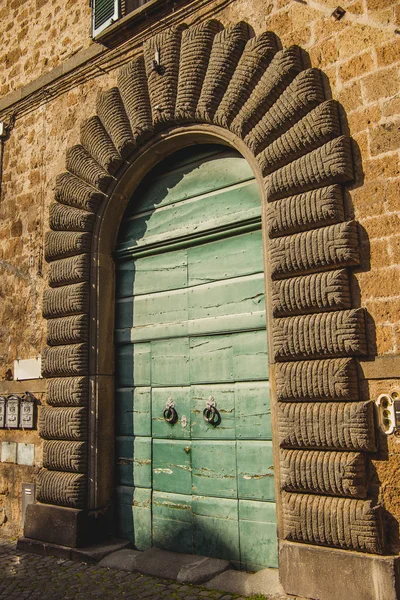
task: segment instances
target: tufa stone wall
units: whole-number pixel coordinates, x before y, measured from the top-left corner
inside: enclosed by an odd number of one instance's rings
[[[0,10],[0,33],[1,47],[0,62],[2,66],[0,74],[0,96],[5,95],[31,81],[44,73],[50,71],[78,51],[87,47],[92,43],[90,36],[90,3],[82,0],[10,0],[2,3]]]
[[[400,173],[399,169],[400,123],[400,37],[394,30],[399,27],[400,3],[393,0],[358,0],[340,3],[347,12],[340,21],[333,20],[330,13],[338,5],[336,0],[310,1],[308,5],[290,0],[260,1],[234,0],[217,9],[219,2],[214,3],[215,15],[224,25],[244,19],[259,33],[267,28],[274,31],[285,45],[298,44],[307,50],[312,66],[323,69],[333,98],[339,101],[346,112],[349,131],[355,141],[356,181],[348,191],[347,210],[361,225],[362,261],[352,293],[369,312],[369,342],[375,344],[371,352],[378,356],[398,356],[400,347],[400,297],[397,283],[400,277]],[[5,380],[13,360],[38,355],[45,344],[45,323],[41,315],[41,300],[47,266],[43,261],[43,236],[48,227],[48,208],[53,199],[54,177],[64,170],[66,148],[78,142],[80,121],[94,114],[97,93],[114,85],[118,63],[110,64],[105,55],[101,69],[90,79],[19,114],[17,105],[15,125],[4,147],[3,176],[0,206],[0,379]],[[56,0],[15,0],[1,9],[0,34],[4,56],[0,76],[0,95],[4,95],[50,70],[80,49],[90,45],[90,10],[86,2],[69,1],[66,5]],[[391,542],[395,549],[398,544],[398,523],[400,519],[400,439],[382,437],[375,462],[374,488],[376,496],[386,508],[392,525]],[[9,516],[0,528],[0,535],[19,534],[20,482],[35,476],[35,468],[9,466],[3,471],[0,480],[0,502],[6,503]],[[373,399],[380,393],[400,388],[400,372],[399,379],[368,381],[365,390]],[[200,10],[184,20],[189,24],[203,18],[205,10]],[[0,432],[0,441],[5,439],[9,432]],[[207,17],[213,12],[208,5]]]

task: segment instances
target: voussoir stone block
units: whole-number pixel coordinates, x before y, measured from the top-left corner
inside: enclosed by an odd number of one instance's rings
[[[88,423],[87,418],[87,407],[50,407],[44,406],[41,411],[39,424],[40,434],[44,439],[69,440],[76,440],[85,441],[88,435],[87,430]]]
[[[359,392],[357,366],[355,360],[351,358],[312,360],[276,363],[276,384],[278,400],[285,402],[315,400],[320,401],[359,400]]]
[[[280,238],[272,240],[270,246],[271,273],[273,279],[304,273],[327,270],[345,266],[354,266],[360,263],[359,245],[357,224],[353,221],[349,221]]]
[[[273,281],[272,286],[272,295],[273,313],[275,317],[293,315],[311,312],[344,309],[351,307],[351,296],[348,272],[345,269],[337,271],[331,271],[299,277],[295,277],[288,279]]]
[[[273,327],[273,339],[274,355],[276,360],[289,360],[295,358],[318,358],[340,356],[361,356],[367,354],[365,327],[365,309],[354,309],[333,312],[274,319]]]
[[[270,237],[276,237],[311,229],[340,222],[344,220],[344,211],[342,195],[342,188],[338,185],[332,185],[278,200],[268,203],[267,210],[268,231]]]
[[[44,318],[49,319],[63,316],[64,317],[76,314],[88,312],[89,304],[89,284],[84,282],[45,290],[43,298],[43,314]]]
[[[45,440],[43,447],[43,466],[50,470],[67,471],[85,473],[87,469],[87,443],[82,441]]]
[[[283,492],[283,508],[284,538],[288,540],[325,545],[346,549],[381,554],[384,546],[383,540],[382,511],[381,507],[373,505],[371,501],[302,494],[294,494]]]
[[[53,471],[42,469],[37,476],[37,482],[36,497],[39,502],[64,506],[74,508],[83,508],[85,504],[87,489],[86,475],[83,474]]]
[[[358,452],[336,452],[313,450],[284,450],[281,457],[281,484],[284,491],[303,492],[360,498],[365,498],[367,494],[366,458],[364,453]]]
[[[51,347],[46,347],[43,352],[42,359],[42,373],[44,377],[70,376],[83,375],[87,375],[88,365],[88,347],[86,343],[73,344]]]
[[[376,451],[373,406],[371,402],[304,402],[302,403],[280,403],[278,410],[280,444],[282,448],[302,449]]]
[[[80,377],[69,377],[53,378],[48,380],[47,387],[46,402],[52,406],[70,406],[87,405],[88,401],[89,385],[89,378],[86,376]]]

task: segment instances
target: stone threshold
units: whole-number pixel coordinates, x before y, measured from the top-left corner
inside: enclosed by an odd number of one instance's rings
[[[184,584],[193,585],[201,585],[205,588],[243,596],[251,596],[255,594],[266,595],[269,600],[289,600],[294,597],[285,594],[279,580],[278,569],[269,568],[253,573],[235,570],[232,564],[226,560],[178,553],[152,548],[143,552],[133,549],[131,543],[125,540],[111,539],[98,545],[82,548],[71,548],[23,537],[17,541],[17,549],[44,556],[50,556],[92,564],[96,564],[100,567],[131,572],[138,572],[152,577],[174,580]]]

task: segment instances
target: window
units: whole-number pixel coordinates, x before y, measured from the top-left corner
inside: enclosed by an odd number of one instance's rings
[[[92,36],[95,37],[119,19],[138,9],[151,0],[92,0]]]

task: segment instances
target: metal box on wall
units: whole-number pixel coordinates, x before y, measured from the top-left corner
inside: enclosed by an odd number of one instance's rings
[[[14,429],[18,428],[19,424],[19,419],[20,397],[12,395],[7,398],[6,408],[5,412],[6,414],[5,421],[5,425],[7,428]]]

